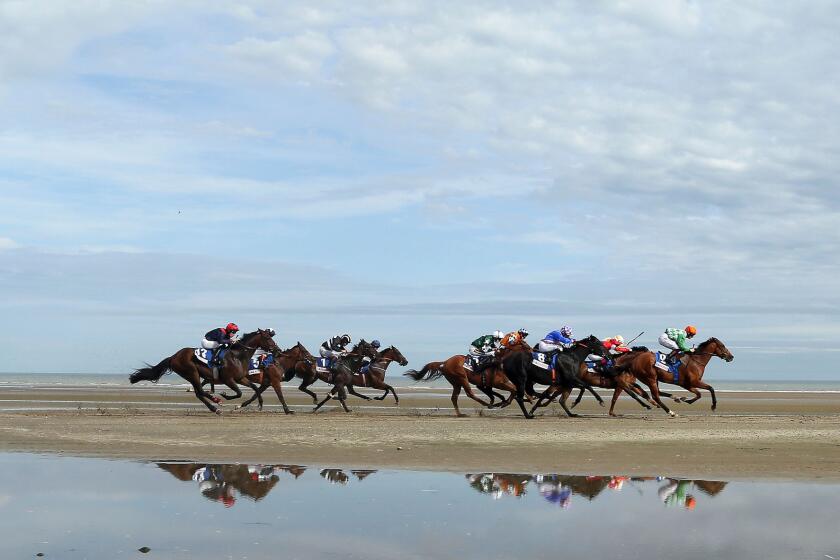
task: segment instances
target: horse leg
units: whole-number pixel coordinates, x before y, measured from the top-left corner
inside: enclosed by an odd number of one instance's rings
[[[314,379],[308,382],[305,379],[298,388],[301,391],[309,395],[313,398],[313,404],[317,404],[318,400],[317,399],[317,394],[310,390],[306,388],[316,381]]]
[[[658,382],[654,376],[652,383],[648,383],[651,393],[653,399],[661,409],[663,409],[669,416],[674,417],[678,415],[669,409],[662,401],[660,397],[660,392],[658,386]]]
[[[387,384],[385,384],[386,389],[386,393],[383,395],[383,399],[385,395],[386,397],[388,391],[390,391],[393,395],[395,400],[395,404],[399,405],[399,399],[393,387]]]
[[[237,382],[227,378],[224,382],[225,385],[230,388],[234,391],[234,395],[229,395],[225,393],[220,393],[220,395],[227,400],[231,400],[239,398],[242,396],[242,393],[238,386]]]
[[[328,393],[326,397],[320,403],[316,403],[316,407],[313,409],[313,413],[318,411],[326,402],[333,398],[337,390],[337,386],[334,386]]]
[[[458,404],[458,397],[462,389],[461,385],[457,383],[457,385],[453,383],[453,392],[452,390],[451,400],[455,409],[456,417],[465,417],[468,415],[461,413]]]
[[[194,393],[199,400],[212,412],[218,415],[221,415],[221,410],[213,404],[213,402],[209,395],[202,389],[199,379],[195,380],[189,380],[193,388]]]
[[[347,393],[343,384],[337,386],[338,388],[338,398],[341,405],[345,412],[345,413],[349,413],[352,411],[346,406]],[[349,390],[358,396],[362,396],[355,393],[352,389],[352,385],[349,386]]]
[[[260,385],[257,389],[254,395],[252,396],[237,407],[241,409],[246,407],[250,404],[255,400],[259,398],[259,409],[262,410],[263,404],[261,394],[266,390],[269,385],[268,377],[264,375],[262,381]]]
[[[363,399],[366,400],[371,400],[371,397],[361,394],[355,391],[355,389],[353,385],[348,385],[347,388],[348,392],[353,395]]]
[[[715,391],[712,386],[702,381],[698,381],[695,386],[699,389],[705,389],[709,391],[711,396],[712,402],[711,410],[716,410],[717,404],[716,396]],[[699,399],[699,392],[698,397]]]
[[[492,391],[492,388],[483,386],[477,386],[479,390],[483,393],[489,397],[489,403],[488,408],[495,408],[494,401],[495,401],[495,397]]]
[[[566,403],[569,396],[571,394],[572,388],[567,388],[563,390],[559,400],[561,406],[568,416],[575,418],[580,417],[580,415],[571,412]]]
[[[605,405],[603,400],[597,392],[593,389],[592,385],[586,384],[585,385],[582,389],[588,390],[594,397],[597,401],[601,407],[604,407]]]
[[[471,398],[482,405],[486,407],[491,404],[485,401],[476,396],[469,384],[469,383],[465,378],[462,382],[462,386],[467,396]]]
[[[252,381],[249,378],[245,377],[242,381],[243,384],[248,387],[254,391],[254,395],[249,399],[249,402],[256,398],[258,399],[258,410],[262,411],[263,407],[263,400],[260,389],[260,386],[258,386]],[[241,406],[238,408],[242,408]]]
[[[585,392],[585,388],[581,387],[578,395],[574,402],[572,403],[571,408],[574,408],[581,402]]]
[[[693,387],[691,387],[687,388],[688,391],[695,395],[695,397],[691,399],[685,399],[683,402],[687,404],[692,404],[698,400],[701,399],[702,396],[700,392],[697,388]]]

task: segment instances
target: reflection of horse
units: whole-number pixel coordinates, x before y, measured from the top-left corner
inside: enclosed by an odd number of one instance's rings
[[[503,358],[517,352],[523,353],[530,352],[531,348],[527,343],[522,342],[501,350],[493,362],[482,368],[476,366],[474,370],[469,370],[464,367],[466,356],[462,354],[455,355],[442,362],[429,362],[419,370],[408,370],[403,374],[416,381],[430,381],[444,376],[453,388],[451,399],[457,417],[464,417],[458,406],[458,397],[462,389],[467,396],[483,406],[494,407],[494,401],[497,397],[503,401],[497,406],[502,409],[510,404],[516,393],[516,387],[498,365]],[[475,395],[471,388],[471,384],[475,386],[490,398],[490,402],[486,402]],[[493,389],[508,391],[511,395],[506,399]]]
[[[166,373],[171,370],[178,374],[192,385],[195,396],[213,412],[221,414],[220,410],[213,404],[221,402],[218,398],[204,391],[201,385],[202,380],[213,382],[213,374],[210,368],[195,357],[194,348],[183,348],[171,356],[164,359],[154,366],[137,369],[129,378],[132,384],[142,381],[156,382]],[[258,347],[270,352],[276,351],[277,347],[271,336],[271,331],[258,329],[257,331],[243,335],[242,339],[232,344],[222,359],[222,364],[219,368],[219,380],[234,391],[234,395],[221,394],[225,399],[229,400],[241,397],[242,393],[238,386],[240,382],[256,392],[258,388],[254,383],[247,379],[249,361]]]
[[[189,463],[156,463],[159,468],[168,472],[180,480],[185,481],[199,480],[202,484],[201,491],[208,499],[222,501],[227,505],[231,505],[235,499],[232,489],[254,501],[258,501],[265,497],[274,487],[279,479],[273,472],[273,467],[260,465],[256,466],[226,464],[216,465]]]
[[[346,485],[349,481],[349,477],[342,469],[330,468],[320,470],[320,476],[329,482],[333,484],[337,484]]]
[[[625,363],[616,366],[616,372],[628,371],[650,388],[652,399],[672,417],[676,414],[663,404],[660,398],[659,382],[679,385],[695,395],[695,398],[683,401],[689,404],[697,401],[701,396],[699,389],[709,390],[712,400],[711,410],[715,410],[717,405],[715,392],[712,386],[702,381],[704,371],[712,356],[716,356],[729,363],[735,358],[719,339],[713,337],[699,345],[694,352],[683,357],[679,369],[678,379],[669,371],[665,371],[655,366],[656,360],[656,354],[652,352],[641,352],[635,355]]]
[[[506,496],[520,497],[526,494],[526,488],[529,482],[534,482],[544,499],[565,507],[569,506],[571,495],[581,495],[591,502],[606,490],[621,491],[626,484],[660,481],[663,479],[651,477],[603,476],[588,476],[545,474],[489,473],[466,474],[467,482],[472,488],[481,493],[490,495],[497,499]],[[688,493],[688,489],[693,486],[709,496],[714,497],[723,490],[727,483],[714,481],[671,479],[665,479],[665,483],[658,490],[659,497],[668,504],[677,504],[692,509],[696,503],[695,497]]]

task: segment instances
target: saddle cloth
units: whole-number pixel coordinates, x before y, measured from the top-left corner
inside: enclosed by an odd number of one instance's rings
[[[679,375],[679,368],[681,364],[681,360],[678,360],[675,364],[670,364],[666,361],[668,355],[662,352],[655,352],[655,367],[656,367],[665,371],[668,371],[677,376]]]
[[[331,360],[323,357],[316,360],[316,371],[319,373],[330,373]]]

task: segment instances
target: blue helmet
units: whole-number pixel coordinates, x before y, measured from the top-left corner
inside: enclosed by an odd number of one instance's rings
[[[567,325],[565,325],[561,327],[560,332],[562,335],[568,338],[573,338],[573,332],[571,327]]]
[[[372,347],[377,349],[381,347],[381,345],[380,341],[375,339],[375,340],[372,341],[371,344]]]

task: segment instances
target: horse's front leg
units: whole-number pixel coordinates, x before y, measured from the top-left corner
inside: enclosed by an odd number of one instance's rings
[[[371,400],[371,397],[358,393],[355,389],[353,385],[348,385],[347,387],[347,391],[351,394],[365,400]]]

